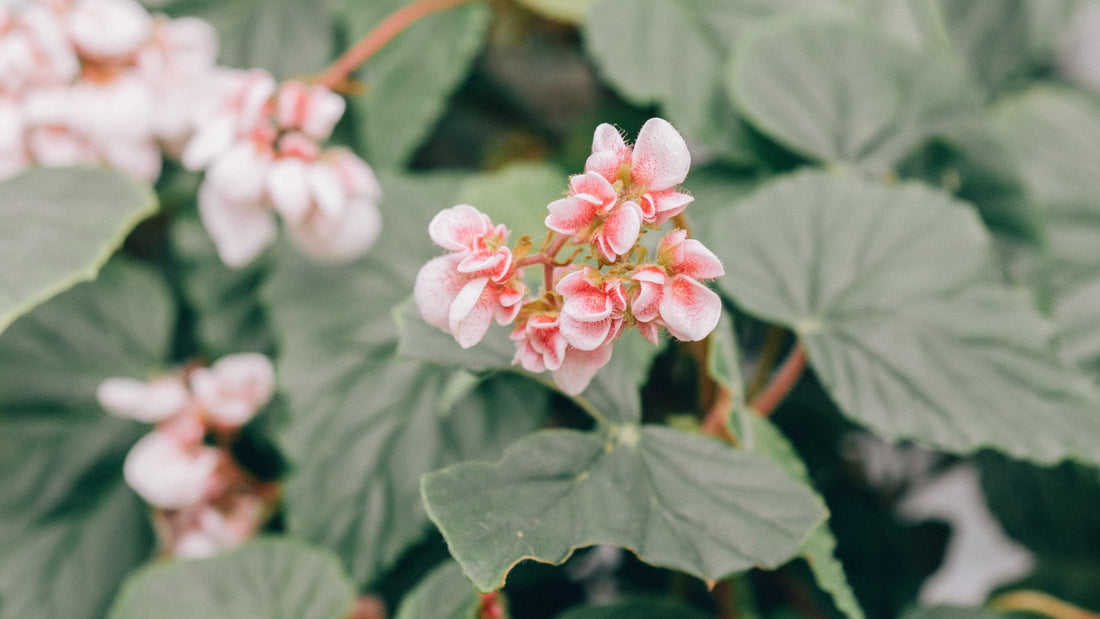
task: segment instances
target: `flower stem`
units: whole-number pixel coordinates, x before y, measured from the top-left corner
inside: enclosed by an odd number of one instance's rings
[[[1092,612],[1038,591],[1026,590],[1020,590],[1001,594],[993,598],[989,603],[990,608],[997,611],[1034,613],[1055,619],[1100,619],[1100,614]]]
[[[763,390],[748,404],[760,417],[768,417],[778,406],[794,387],[801,376],[806,364],[805,352],[800,342],[796,343],[789,355]]]
[[[471,0],[417,0],[394,12],[340,57],[323,73],[315,80],[316,84],[335,89],[346,83],[351,73],[393,38],[410,25],[427,16],[465,3]]]

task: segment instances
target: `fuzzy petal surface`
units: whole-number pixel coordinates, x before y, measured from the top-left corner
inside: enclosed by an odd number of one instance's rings
[[[602,237],[601,250],[609,261],[614,261],[619,256],[629,253],[637,242],[640,235],[642,219],[640,208],[633,202],[625,202],[605,219],[598,236]]]
[[[450,306],[448,327],[461,347],[466,348],[474,346],[484,337],[495,313],[496,299],[487,277],[481,277],[469,281],[464,285]]]
[[[457,264],[462,259],[460,255],[449,254],[434,258],[419,269],[414,286],[414,299],[425,322],[450,333],[449,318],[450,308],[455,298],[469,279],[457,272]]]
[[[652,191],[658,191],[671,188],[683,182],[690,168],[690,155],[685,141],[678,131],[668,122],[659,118],[652,118],[645,123],[639,132],[635,143],[631,165],[632,180]]]
[[[671,334],[682,341],[697,341],[703,339],[713,331],[717,324],[721,314],[721,301],[718,295],[692,278],[678,274],[669,280],[663,293],[660,303],[661,318]]]
[[[577,395],[584,391],[600,368],[607,364],[612,354],[612,347],[610,343],[591,351],[581,351],[574,348],[567,349],[562,365],[558,370],[553,372],[553,377],[558,387],[565,393],[569,395]]]
[[[488,216],[469,205],[461,204],[441,211],[435,215],[429,224],[429,235],[435,244],[452,251],[463,251],[475,249],[479,240],[494,229]]]

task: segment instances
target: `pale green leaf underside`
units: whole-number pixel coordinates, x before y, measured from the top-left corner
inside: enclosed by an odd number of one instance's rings
[[[845,414],[891,440],[911,439],[954,452],[969,453],[987,446],[1021,458],[1050,463],[1071,456],[1095,461],[1100,455],[1100,419],[1091,390],[1051,352],[1048,326],[1023,294],[1003,287],[992,270],[989,238],[971,208],[921,185],[883,186],[840,175],[804,173],[774,182],[748,198],[725,217],[714,217],[712,237],[724,239],[714,250],[727,266],[719,285],[747,310],[795,329],[818,377]]]
[[[729,88],[735,104],[752,124],[787,147],[809,157],[826,162],[852,164],[872,172],[884,172],[926,139],[974,119],[978,101],[961,70],[940,56],[922,53],[856,22],[806,19],[781,20],[751,37],[737,55],[731,69]]]
[[[32,168],[17,176],[0,183],[0,267],[0,333],[16,318],[37,304],[80,281],[92,279],[132,228],[156,209],[156,200],[151,191],[114,170],[85,168],[52,169]]]
[[[690,573],[704,579],[717,579],[755,565],[773,567],[792,557],[802,539],[825,517],[822,505],[810,492],[760,456],[732,449],[716,440],[660,427],[617,426],[607,436],[560,430],[542,431],[513,444],[498,463],[474,462],[461,464],[426,475],[421,483],[426,507],[467,576],[483,592],[501,587],[510,569],[523,558],[559,564],[577,548],[602,542],[629,548],[644,561]]]
[[[207,619],[339,619],[347,616],[355,597],[355,591],[335,557],[326,552],[294,541],[272,538],[261,538],[209,559],[195,560],[177,560],[152,565],[132,575],[125,583],[109,613],[110,619],[144,619],[150,617],[169,619],[186,619],[200,617]]]
[[[1100,369],[1100,217],[1100,176],[1096,171],[1100,155],[1100,104],[1084,93],[1048,88],[1034,88],[1002,103],[998,108],[997,119],[1001,134],[1022,163],[1023,176],[1032,198],[1039,206],[1047,237],[1048,271],[1053,313],[1057,324],[1059,344],[1072,360],[1093,370]]]
[[[403,598],[394,619],[423,619],[429,617],[436,619],[469,619],[476,616],[480,605],[480,598],[470,581],[466,578],[458,564],[452,561],[448,561],[434,569]]]

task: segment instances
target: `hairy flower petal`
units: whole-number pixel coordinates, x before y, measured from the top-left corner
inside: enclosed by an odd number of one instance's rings
[[[612,355],[612,345],[609,343],[591,351],[583,351],[573,348],[567,349],[563,362],[559,369],[553,372],[554,381],[562,391],[569,395],[578,395],[586,389],[595,375],[610,359]]]
[[[645,123],[639,132],[635,143],[631,165],[632,181],[652,191],[658,191],[671,188],[683,182],[690,168],[690,155],[683,137],[671,124],[661,118],[652,118]]]
[[[598,238],[602,239],[600,248],[606,259],[612,261],[632,250],[637,242],[640,235],[642,219],[640,208],[633,202],[625,202],[605,219]]]
[[[468,279],[457,272],[457,264],[461,259],[461,255],[450,254],[434,258],[420,268],[414,284],[414,299],[422,316],[428,324],[444,330],[450,331],[449,321],[450,309],[453,301]]]
[[[556,232],[571,235],[576,234],[588,226],[594,219],[598,209],[597,205],[576,196],[569,196],[551,202],[548,206],[549,213],[544,220],[546,226]]]
[[[468,348],[478,343],[484,336],[494,316],[496,300],[487,277],[480,277],[467,282],[455,297],[450,306],[448,328],[462,348]]]
[[[660,303],[660,312],[662,321],[674,337],[683,341],[697,341],[706,337],[716,326],[721,314],[721,301],[717,294],[690,277],[683,275],[676,275],[667,282]]]
[[[476,249],[478,240],[495,230],[489,217],[472,206],[464,204],[460,204],[441,211],[435,215],[429,224],[429,235],[435,244],[452,251],[463,251]]]

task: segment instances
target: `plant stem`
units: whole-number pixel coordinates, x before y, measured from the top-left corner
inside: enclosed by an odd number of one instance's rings
[[[805,353],[801,343],[796,343],[786,359],[760,394],[751,401],[749,405],[760,417],[768,417],[789,393],[797,383],[806,365]]]
[[[394,12],[341,56],[323,73],[315,80],[316,84],[332,89],[346,83],[351,73],[393,38],[410,25],[431,14],[463,4],[471,0],[417,0]]]
[[[770,325],[767,331],[759,355],[755,370],[746,388],[747,399],[753,399],[762,391],[779,357],[785,338],[786,330],[776,325]]]
[[[1100,615],[1038,591],[1022,590],[1004,593],[995,597],[989,603],[990,608],[997,611],[1033,613],[1057,619],[1100,619]]]

